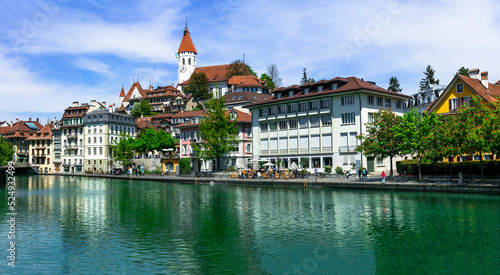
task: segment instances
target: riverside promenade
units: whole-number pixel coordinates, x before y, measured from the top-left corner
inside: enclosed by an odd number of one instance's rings
[[[386,178],[386,183],[382,183],[381,177],[372,176],[369,179],[359,180],[358,176],[346,178],[338,177],[328,178],[314,177],[291,179],[246,179],[230,178],[228,173],[221,173],[210,177],[190,175],[136,175],[77,174],[47,174],[45,175],[64,176],[75,176],[91,178],[99,178],[124,179],[134,181],[141,181],[145,180],[169,183],[191,184],[228,185],[253,186],[289,187],[300,188],[326,188],[345,189],[368,190],[400,191],[415,192],[432,192],[465,193],[500,195],[500,181],[491,180],[482,184],[477,180],[473,183],[467,183],[459,184],[457,180],[450,179],[448,177],[432,179],[428,179],[418,182],[410,178],[395,177],[394,182]]]

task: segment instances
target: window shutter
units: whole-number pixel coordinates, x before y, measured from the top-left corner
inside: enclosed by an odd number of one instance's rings
[[[464,98],[459,98],[458,101],[458,106],[462,106],[464,102]]]
[[[449,99],[449,110],[450,112],[453,111],[452,108],[452,99]]]

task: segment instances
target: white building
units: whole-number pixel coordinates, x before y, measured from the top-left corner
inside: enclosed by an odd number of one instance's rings
[[[404,102],[404,112],[408,112],[410,109],[415,108],[420,112],[424,112],[431,103],[441,95],[446,88],[446,85],[428,84],[427,85],[424,91],[419,92],[412,95],[412,98],[406,99]]]
[[[322,172],[327,164],[334,168],[339,166],[346,170],[351,170],[357,161],[362,167],[367,167],[370,172],[388,170],[389,166],[388,159],[379,159],[354,151],[360,142],[355,137],[366,132],[366,123],[373,119],[373,114],[382,108],[392,109],[397,114],[403,114],[403,101],[410,97],[399,93],[390,92],[378,86],[373,82],[353,77],[343,78],[337,77],[330,80],[323,80],[313,83],[307,83],[301,86],[296,85],[273,90],[274,99],[247,105],[251,111],[252,117],[253,147],[253,159],[268,159],[275,163],[279,160],[283,161],[285,168],[295,161],[299,166],[303,158],[309,159],[305,167],[311,172]]]

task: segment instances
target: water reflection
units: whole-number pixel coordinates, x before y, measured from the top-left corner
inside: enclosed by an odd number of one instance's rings
[[[187,273],[191,274],[222,273],[254,274],[267,273],[335,273],[340,274],[465,272],[470,273],[492,273],[498,270],[500,250],[500,198],[476,195],[384,192],[360,192],[319,189],[192,185],[116,180],[42,176],[19,176],[17,193],[20,230],[18,234],[19,270],[23,272],[50,273]],[[6,189],[0,190],[0,211],[6,215]],[[3,220],[0,225],[2,235],[7,236],[8,226]],[[1,238],[0,245],[6,248],[7,238]]]

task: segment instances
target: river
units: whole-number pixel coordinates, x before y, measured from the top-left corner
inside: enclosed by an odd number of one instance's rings
[[[367,191],[214,185],[198,185],[61,176],[30,176],[18,175],[16,179],[16,211],[15,234],[10,234],[8,192],[5,185],[0,187],[0,211],[3,218],[0,224],[0,242],[1,252],[0,273],[65,274],[71,273],[166,274],[404,274],[440,273],[498,274],[500,270],[500,197],[488,195]],[[10,241],[8,235],[15,235],[15,267],[8,266]]]

